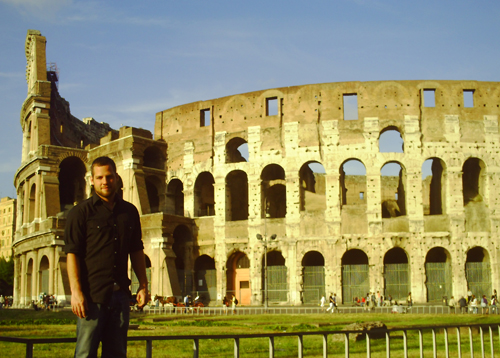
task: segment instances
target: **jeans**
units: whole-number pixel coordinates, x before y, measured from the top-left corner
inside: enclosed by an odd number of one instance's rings
[[[127,334],[129,323],[130,304],[128,294],[122,291],[116,291],[107,305],[92,303],[88,303],[88,308],[87,317],[78,319],[77,324],[77,342],[75,352],[75,358],[96,358],[99,345],[102,341],[102,358],[121,357],[126,357],[127,353]]]

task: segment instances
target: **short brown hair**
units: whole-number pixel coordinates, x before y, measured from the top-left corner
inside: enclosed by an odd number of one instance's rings
[[[93,177],[94,173],[94,166],[110,166],[116,175],[117,171],[115,162],[110,158],[106,156],[101,156],[103,157],[99,157],[94,160],[91,166],[91,174]]]

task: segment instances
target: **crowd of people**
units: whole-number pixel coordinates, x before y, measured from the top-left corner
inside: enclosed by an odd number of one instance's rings
[[[481,308],[481,314],[498,314],[497,301],[497,292],[495,289],[489,299],[484,293],[479,299],[473,294],[471,290],[469,290],[466,297],[462,296],[456,301],[453,295],[448,301],[445,296],[443,299],[443,303],[447,304],[450,309],[450,312],[453,313],[457,312],[464,313],[478,314]]]

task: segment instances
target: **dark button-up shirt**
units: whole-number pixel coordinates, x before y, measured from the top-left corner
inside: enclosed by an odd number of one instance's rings
[[[82,291],[87,298],[96,303],[107,303],[112,294],[113,286],[116,282],[121,289],[127,291],[130,284],[128,276],[128,255],[132,253],[143,249],[139,214],[135,206],[116,196],[115,205],[112,211],[106,207],[100,197],[95,194],[93,196],[73,208],[68,214],[64,236],[66,253],[72,253],[80,258],[80,278]]]

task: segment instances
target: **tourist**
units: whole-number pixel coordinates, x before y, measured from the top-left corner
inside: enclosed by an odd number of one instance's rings
[[[77,338],[75,357],[96,357],[100,342],[102,342],[102,357],[127,357],[127,333],[130,315],[128,264],[129,258],[139,282],[137,294],[138,308],[144,307],[149,300],[148,285],[139,214],[134,205],[123,200],[119,194],[118,183],[119,179],[114,161],[107,157],[99,157],[92,162],[90,182],[93,186],[94,194],[70,210],[67,218],[64,238],[67,257],[67,268],[71,292],[71,304],[73,313],[77,316]]]
[[[413,302],[411,293],[410,291],[407,298],[407,302],[408,308],[411,308],[413,304]]]
[[[461,313],[467,313],[467,302],[464,296],[460,296],[462,297],[458,300],[458,303],[460,310]]]
[[[491,313],[495,313],[496,315],[497,311],[497,299],[494,294],[493,296],[492,294],[490,303],[491,307]]]
[[[450,300],[448,301],[448,305],[450,309],[450,313],[455,313],[455,307],[456,303],[454,297],[455,296],[451,296]]]
[[[324,306],[325,308],[326,299],[324,295],[321,298],[320,303],[321,311],[324,312],[325,310]]]
[[[470,287],[467,293],[467,300],[468,304],[470,304],[472,300],[473,293],[472,292],[470,289]]]
[[[473,296],[472,294],[470,304],[470,311],[475,314],[479,313],[478,312],[478,306],[477,299],[474,294]]]
[[[334,302],[333,293],[330,293],[329,298],[329,309],[328,307],[327,311],[328,313],[331,309],[331,313],[333,313],[334,307]]]
[[[488,301],[486,297],[486,295],[483,295],[481,299],[481,303],[480,303],[482,311],[482,314],[488,314],[489,312],[488,305]]]

